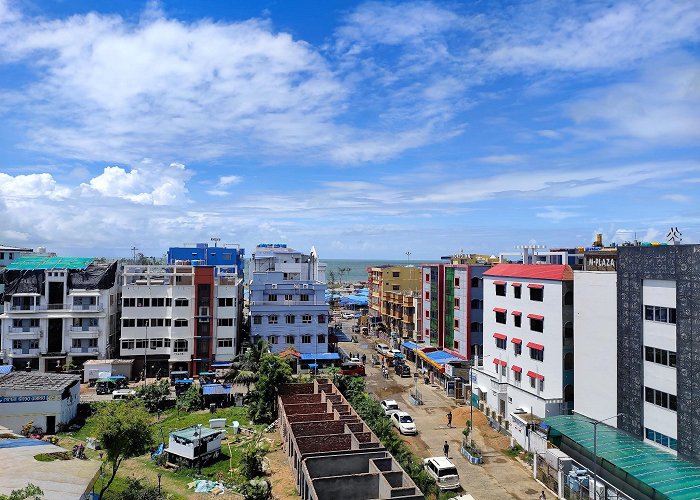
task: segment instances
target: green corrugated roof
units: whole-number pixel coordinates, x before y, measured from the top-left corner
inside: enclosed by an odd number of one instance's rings
[[[637,439],[611,426],[602,424],[597,426],[597,456],[632,476],[642,483],[656,490],[670,499],[687,500],[700,498],[700,466],[681,459],[654,446]],[[544,423],[549,425],[554,432],[564,435],[584,448],[593,455],[593,420],[579,415],[562,415],[544,419]]]
[[[25,256],[23,256],[8,265],[6,269],[13,270],[37,270],[41,269],[45,270],[56,269],[86,269],[94,259],[92,258],[68,257]]]

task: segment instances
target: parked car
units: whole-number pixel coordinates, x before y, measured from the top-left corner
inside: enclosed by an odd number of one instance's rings
[[[397,411],[391,414],[391,420],[393,425],[399,430],[400,434],[417,434],[417,429],[415,423],[412,418],[408,413],[401,411]]]
[[[387,353],[389,350],[390,349],[388,345],[380,343],[378,343],[375,348],[375,349],[378,353],[383,354]]]
[[[392,348],[387,351],[389,352],[395,356],[400,357],[402,357],[403,356],[401,352],[397,349]]]
[[[366,376],[365,368],[363,364],[348,363],[344,363],[341,367],[340,371],[342,375],[355,376]]]
[[[360,358],[358,357],[351,357],[347,359],[346,363],[351,364],[362,364],[362,362]]]
[[[350,312],[343,312],[342,314],[342,318],[347,320],[348,319],[353,319],[354,317],[354,313]]]
[[[395,371],[395,373],[401,376],[402,377],[410,377],[411,375],[410,367],[407,364],[403,363],[396,363],[394,367]]]
[[[112,391],[112,399],[114,400],[131,399],[135,398],[136,394],[136,390],[126,389],[120,389]]]
[[[395,400],[381,400],[380,404],[386,416],[390,416],[393,412],[400,411],[398,404]]]
[[[432,457],[423,460],[424,468],[429,475],[434,478],[440,490],[453,490],[461,488],[460,487],[459,475],[455,466],[447,457]]]

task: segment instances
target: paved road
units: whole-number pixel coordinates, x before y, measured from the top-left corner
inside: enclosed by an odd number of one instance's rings
[[[408,393],[415,385],[413,377],[401,378],[391,371],[389,380],[383,379],[379,367],[372,367],[368,362],[366,383],[367,390],[381,399],[395,399],[403,411],[409,412],[415,420],[419,432],[418,436],[404,436],[405,440],[416,454],[422,457],[439,456],[443,455],[443,443],[447,440],[450,446],[450,456],[459,471],[462,487],[477,500],[495,500],[508,499],[537,500],[542,487],[532,477],[532,473],[520,463],[485,445],[479,432],[478,417],[486,418],[478,412],[475,413],[476,428],[474,437],[483,452],[485,463],[480,466],[471,465],[459,452],[465,420],[452,422],[460,427],[447,428],[446,412],[459,413],[455,400],[447,397],[441,387],[425,385],[422,381],[417,385],[424,403],[420,406],[413,406]],[[346,351],[366,353],[369,360],[374,351],[372,343],[367,341],[365,337],[360,337],[360,343],[345,343],[341,344]],[[547,491],[547,498],[556,498],[553,493]],[[409,362],[413,373],[414,364]]]

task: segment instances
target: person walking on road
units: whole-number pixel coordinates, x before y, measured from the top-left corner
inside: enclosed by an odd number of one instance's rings
[[[445,441],[443,447],[444,454],[446,458],[449,458],[449,445],[447,441]]]
[[[447,425],[450,429],[451,428],[452,420],[452,415],[451,411],[448,411],[447,416]]]

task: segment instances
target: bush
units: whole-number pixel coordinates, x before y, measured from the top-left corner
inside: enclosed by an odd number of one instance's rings
[[[200,389],[198,386],[192,385],[187,391],[178,398],[176,403],[178,410],[185,412],[189,412],[202,409],[203,405],[203,397]]]
[[[127,487],[119,496],[120,500],[163,500],[167,497],[158,492],[157,486],[151,484],[142,479],[130,478],[126,478]]]
[[[261,450],[253,443],[245,450],[241,458],[241,473],[246,480],[251,480],[264,475],[263,471],[262,456]]]
[[[148,412],[153,413],[164,409],[165,402],[170,393],[170,387],[169,382],[166,378],[161,381],[147,385],[139,386],[136,391],[137,397],[143,400],[145,406]]]

